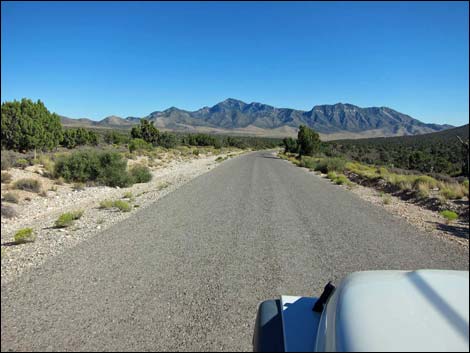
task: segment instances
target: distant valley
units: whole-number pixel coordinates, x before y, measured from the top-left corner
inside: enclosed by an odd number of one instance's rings
[[[305,111],[286,108],[278,108],[260,103],[246,103],[242,101],[229,98],[211,107],[204,107],[195,111],[187,111],[174,107],[161,111],[155,111],[141,118],[151,120],[159,129],[164,130],[184,132],[199,132],[225,134],[278,137],[295,136],[299,125],[306,125],[319,132],[324,140],[351,138],[380,137],[414,135],[429,133],[445,130],[454,127],[450,125],[429,124],[424,123],[407,115],[386,107],[373,107],[363,108],[350,104],[319,105],[315,106],[309,111]],[[90,119],[74,119],[66,117],[61,117],[63,125],[73,127],[87,127],[128,129],[139,122],[140,118],[136,117],[123,118],[116,116],[109,116],[100,121],[94,121]]]

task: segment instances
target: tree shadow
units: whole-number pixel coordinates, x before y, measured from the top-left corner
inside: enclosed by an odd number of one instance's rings
[[[469,239],[469,235],[468,230],[465,226],[457,224],[447,224],[435,222],[428,222],[435,226],[437,230],[443,231],[452,235],[459,238],[465,239]]]
[[[25,244],[26,243],[19,243],[12,241],[11,242],[7,242],[1,243],[1,246],[4,247],[8,247],[17,246]]]

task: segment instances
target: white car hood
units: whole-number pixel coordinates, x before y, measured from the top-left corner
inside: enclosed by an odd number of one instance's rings
[[[465,271],[451,271],[421,270],[412,272],[398,271],[379,271],[354,273],[344,279],[329,301],[321,318],[316,341],[316,351],[469,351],[469,273]]]

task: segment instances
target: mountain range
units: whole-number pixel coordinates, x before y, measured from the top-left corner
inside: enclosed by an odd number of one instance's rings
[[[373,107],[363,108],[350,104],[318,105],[307,111],[284,108],[278,108],[260,103],[248,103],[230,98],[211,107],[204,107],[195,111],[188,111],[172,107],[163,111],[155,111],[142,118],[153,122],[155,126],[162,130],[189,132],[223,133],[277,137],[288,136],[296,136],[299,125],[306,125],[319,132],[323,139],[353,138],[416,135],[444,130],[453,127],[449,125],[428,124],[387,107]],[[140,118],[136,117],[123,118],[116,116],[109,116],[100,121],[94,121],[90,119],[73,119],[62,116],[62,123],[66,126],[90,126],[108,128],[129,128],[139,123]]]

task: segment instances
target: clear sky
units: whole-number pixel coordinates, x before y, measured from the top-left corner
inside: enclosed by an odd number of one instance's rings
[[[109,115],[141,116],[173,106],[189,110],[213,105],[229,97],[249,102],[260,102],[276,106],[307,110],[318,104],[350,103],[361,106],[387,106],[426,122],[462,125],[469,121],[469,6],[467,2],[390,3],[350,2],[183,2],[177,3],[145,2],[1,2],[1,101],[24,98],[42,99],[50,110],[66,116],[99,119]]]

